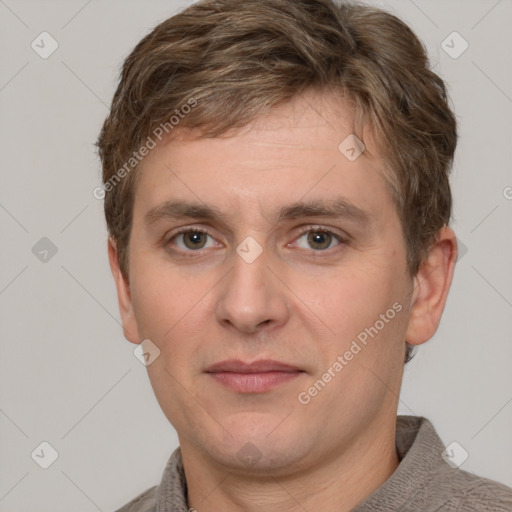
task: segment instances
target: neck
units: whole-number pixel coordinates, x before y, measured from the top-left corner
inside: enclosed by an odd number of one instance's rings
[[[188,489],[188,505],[199,512],[206,510],[221,510],[227,512],[253,511],[290,512],[309,510],[318,510],[348,512],[367,497],[388,479],[398,466],[399,462],[395,446],[395,418],[392,423],[387,422],[386,427],[368,431],[346,450],[341,454],[335,454],[330,460],[323,459],[299,472],[290,472],[276,476],[256,473],[251,475],[237,473],[237,469],[221,468],[203,454],[195,451],[194,447],[180,440],[181,449]]]

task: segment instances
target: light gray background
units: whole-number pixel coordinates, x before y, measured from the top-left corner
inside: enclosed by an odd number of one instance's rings
[[[0,264],[0,318],[2,345],[0,360],[0,511],[112,511],[158,481],[178,438],[156,402],[144,366],[133,356],[134,345],[123,339],[113,281],[108,264],[102,202],[93,198],[92,191],[100,182],[99,164],[93,146],[113,94],[121,62],[150,28],[191,2],[106,0],[54,1],[0,0],[0,151],[1,165],[0,214],[2,245]],[[512,68],[510,22],[512,11],[511,1],[408,1],[379,3],[406,20],[426,44],[437,72],[447,81],[459,120],[460,138],[452,180],[455,204],[454,228],[468,252],[461,256],[441,327],[433,339],[421,348],[406,370],[399,412],[426,416],[432,420],[446,445],[455,440],[470,453],[461,468],[512,485],[512,355],[511,216],[512,202],[511,147]],[[30,456],[42,441],[50,442],[60,456],[47,470],[41,469]],[[452,31],[458,31],[470,46],[457,60],[447,55],[440,44]],[[30,45],[43,30],[49,32],[60,46],[48,59],[42,59]],[[57,245],[57,253],[44,264],[32,252],[32,247],[44,236]]]

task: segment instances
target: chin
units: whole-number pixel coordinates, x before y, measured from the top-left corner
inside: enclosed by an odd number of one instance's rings
[[[253,413],[240,413],[223,422],[224,429],[221,434],[221,439],[211,439],[207,450],[211,458],[228,470],[235,469],[239,472],[249,474],[269,474],[276,475],[285,474],[297,469],[309,450],[307,441],[296,424],[292,430],[289,428],[294,426],[291,420],[289,425],[285,426],[282,418],[277,418],[272,415],[265,415]]]

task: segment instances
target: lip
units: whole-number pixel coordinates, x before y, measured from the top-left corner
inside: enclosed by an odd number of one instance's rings
[[[297,372],[301,371],[299,368],[276,360],[266,359],[257,360],[249,363],[238,359],[231,359],[216,363],[207,368],[206,372],[209,373],[225,372],[244,373],[281,372]]]
[[[232,359],[216,363],[207,368],[206,373],[210,375],[215,381],[233,390],[242,393],[260,393],[268,391],[299,376],[303,371],[294,366],[277,361],[268,359],[255,361],[250,363],[239,360]]]

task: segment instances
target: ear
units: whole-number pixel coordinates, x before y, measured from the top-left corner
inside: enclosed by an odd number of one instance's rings
[[[426,260],[422,264],[415,278],[413,294],[408,327],[405,340],[412,345],[418,345],[427,341],[435,334],[440,322],[452,280],[457,257],[457,243],[455,235],[451,228],[445,227],[440,232],[438,240],[428,253]]]
[[[132,343],[139,344],[140,340],[137,324],[134,313],[132,304],[129,284],[123,275],[120,268],[116,244],[113,238],[109,236],[108,243],[108,253],[110,266],[116,286],[120,314],[125,338]]]

